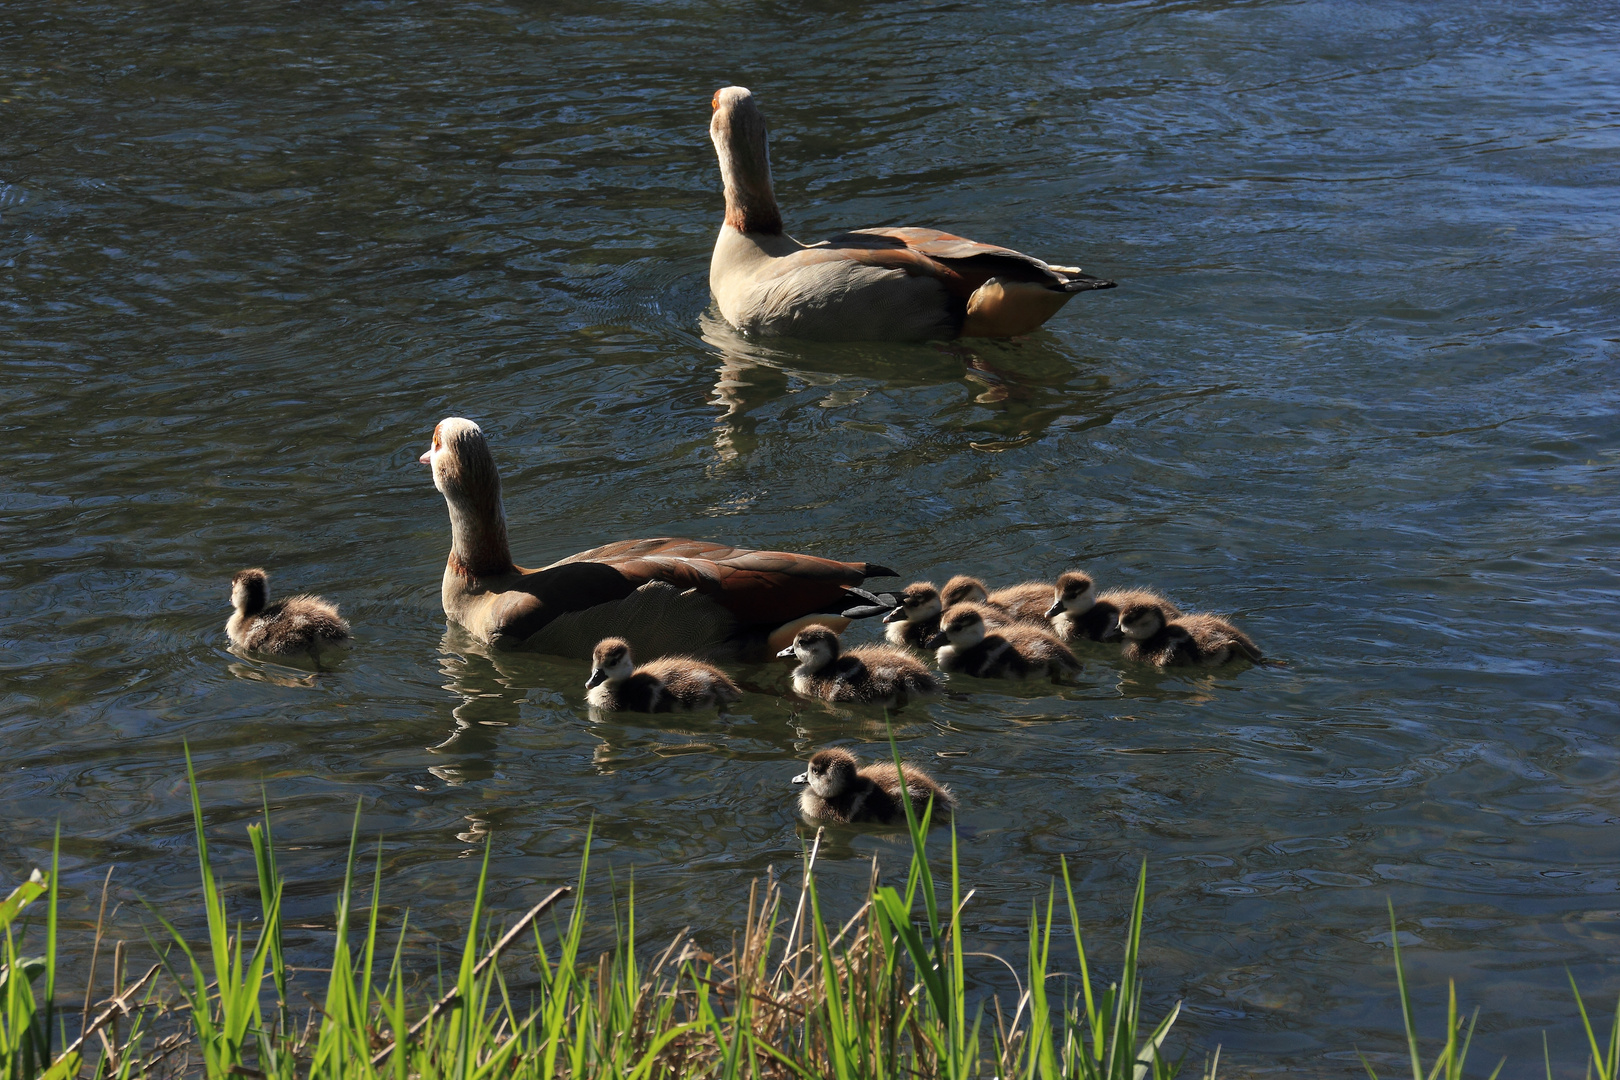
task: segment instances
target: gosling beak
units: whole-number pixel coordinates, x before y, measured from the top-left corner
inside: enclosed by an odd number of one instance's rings
[[[1053,605],[1045,612],[1044,617],[1049,620],[1054,618],[1064,612],[1064,603],[1060,600],[1053,603]]]
[[[431,449],[419,456],[419,464],[431,465],[432,453]]]
[[[892,609],[883,617],[882,622],[886,624],[891,623],[907,621],[905,609],[903,606],[897,606]]]
[[[796,654],[793,646],[791,645],[776,654],[777,658],[794,658]]]
[[[807,784],[809,781],[809,776],[807,772],[796,775],[792,780],[792,783],[797,784]]]
[[[608,675],[604,669],[598,668],[593,670],[585,685],[587,690],[593,688],[608,680]]]
[[[943,632],[939,632],[928,639],[924,644],[924,649],[937,649],[943,647],[949,643],[948,635]]]

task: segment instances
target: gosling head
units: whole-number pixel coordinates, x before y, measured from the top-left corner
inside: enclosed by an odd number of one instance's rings
[[[593,653],[593,668],[586,684],[587,691],[607,681],[619,682],[630,678],[634,671],[634,664],[628,642],[621,638],[607,638],[598,643]]]
[[[1064,613],[1075,615],[1082,614],[1095,604],[1094,582],[1090,576],[1082,572],[1070,571],[1059,575],[1054,594],[1054,602],[1044,615],[1048,620]]]
[[[812,624],[801,629],[796,635],[792,644],[777,654],[779,658],[795,657],[812,670],[818,670],[837,658],[840,652],[840,642],[838,636],[824,625]]]
[[[941,617],[940,630],[926,645],[930,648],[938,648],[948,644],[962,650],[973,648],[983,642],[986,632],[986,624],[981,609],[975,604],[959,604],[945,610]]]
[[[1162,630],[1167,621],[1163,608],[1158,603],[1144,602],[1129,603],[1120,610],[1117,624],[1119,632],[1132,639],[1143,640],[1153,637]]]
[[[962,603],[984,603],[989,599],[985,584],[979,579],[966,575],[957,575],[948,581],[941,593],[942,605],[947,608]]]
[[[268,576],[265,570],[258,568],[249,568],[237,572],[232,579],[231,602],[236,611],[244,617],[258,614],[266,605]]]
[[[921,622],[938,616],[943,608],[939,592],[931,582],[917,582],[908,586],[899,596],[900,603],[883,618],[884,623]]]
[[[810,760],[806,772],[794,777],[793,783],[807,783],[814,794],[822,799],[833,799],[847,791],[855,782],[858,769],[858,761],[852,753],[842,748],[832,748],[817,752]]]

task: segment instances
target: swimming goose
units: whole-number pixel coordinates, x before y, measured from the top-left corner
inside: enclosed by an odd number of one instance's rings
[[[1006,337],[1031,332],[1057,312],[1076,292],[1112,288],[1115,283],[1085,274],[1077,268],[1053,266],[1013,250],[922,228],[871,228],[842,233],[818,244],[804,245],[785,234],[772,185],[766,123],[749,89],[730,85],[714,93],[710,134],[718,155],[726,202],[725,218],[711,258],[710,286],[723,318],[742,332],[830,340],[923,340],[962,337]]]
[[[898,604],[884,616],[886,639],[895,645],[921,648],[938,631],[938,617],[943,607],[938,589],[930,582],[914,582],[897,595]]]
[[[795,657],[801,662],[793,673],[793,688],[801,696],[818,698],[831,702],[899,707],[916,698],[936,696],[941,690],[938,678],[926,667],[910,655],[887,645],[870,645],[843,651],[838,635],[823,626],[811,625],[799,631],[791,645],[779,653],[781,658]]]
[[[794,777],[793,782],[809,785],[800,797],[800,810],[807,818],[831,820],[839,823],[874,822],[886,824],[906,820],[902,795],[909,797],[914,813],[920,817],[931,799],[938,799],[938,809],[955,808],[956,799],[949,789],[915,766],[903,765],[904,784],[894,764],[887,761],[860,768],[856,756],[843,748],[832,748],[813,754],[805,772]],[[937,822],[943,815],[937,813],[932,820]]]
[[[1081,666],[1067,646],[1051,633],[1027,624],[1013,624],[999,627],[987,626],[987,610],[981,605],[966,603],[946,609],[940,618],[941,630],[928,644],[937,649],[936,658],[940,669],[984,678],[1051,678],[1058,682],[1063,675],[1079,671]]]
[[[1209,614],[1172,615],[1159,603],[1140,602],[1127,605],[1119,613],[1119,629],[1126,639],[1123,650],[1124,659],[1161,666],[1219,665],[1239,657],[1258,663],[1262,661],[1262,654],[1247,635],[1227,621]]]
[[[638,667],[634,664],[630,644],[621,638],[611,637],[600,641],[592,653],[593,670],[586,684],[588,704],[602,710],[653,713],[721,708],[741,698],[741,691],[723,671],[709,664],[687,657],[665,657]]]
[[[714,542],[672,538],[625,540],[581,552],[537,570],[521,568],[511,560],[497,468],[481,429],[471,421],[451,416],[435,426],[431,448],[421,456],[449,507],[453,541],[442,583],[441,596],[445,614],[485,644],[520,644],[539,651],[585,658],[604,636],[623,637],[639,655],[756,656],[763,659],[782,649],[802,626],[816,621],[841,631],[851,619],[886,613],[893,602],[857,587],[868,576],[894,576],[894,572],[873,563],[837,561],[798,553],[748,550]]]
[[[347,648],[350,640],[350,626],[339,614],[335,606],[316,596],[299,595],[271,604],[267,603],[267,572],[260,568],[242,569],[233,577],[231,598],[234,612],[227,622],[226,631],[232,645],[243,651],[280,656],[306,655],[318,663],[322,655]]]

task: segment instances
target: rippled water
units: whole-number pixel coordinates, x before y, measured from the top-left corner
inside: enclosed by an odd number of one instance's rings
[[[1570,1069],[1579,1065],[1563,968],[1611,1000],[1620,941],[1616,394],[1620,17],[1607,5],[1516,3],[851,4],[8,5],[0,160],[0,387],[9,467],[0,481],[0,714],[3,877],[44,861],[58,820],[73,918],[85,919],[110,862],[121,933],[139,939],[136,895],[171,904],[194,897],[181,741],[191,744],[222,857],[248,875],[244,822],[268,794],[295,886],[294,923],[327,925],[352,814],[382,843],[387,896],[427,930],[453,940],[488,836],[498,910],[511,913],[571,874],[594,816],[598,861],[633,871],[646,941],[685,927],[723,946],[755,875],[791,872],[802,840],[788,781],[811,748],[839,740],[882,752],[883,724],[792,703],[780,668],[741,672],[752,691],[732,718],[588,720],[582,663],[480,651],[447,630],[436,595],[449,535],[442,501],[415,460],[442,415],[478,418],[504,472],[516,557],[531,566],[616,537],[673,533],[882,561],[920,578],[966,571],[1007,582],[1083,565],[1104,584],[1154,583],[1187,605],[1232,613],[1287,667],[1156,677],[1095,654],[1078,687],[989,687],[901,716],[901,748],[955,787],[974,940],[1016,960],[1029,907],[1068,856],[1091,933],[1112,939],[1140,860],[1149,860],[1153,1011],[1185,998],[1185,1034],[1235,1069],[1360,1073],[1353,1051],[1398,1052],[1385,901],[1395,901],[1421,1002],[1437,1005],[1451,976],[1482,1009],[1478,1056],[1534,1067],[1545,1027]],[[766,109],[788,231],[808,239],[862,224],[937,225],[1118,278],[1118,291],[1079,297],[1043,331],[1019,342],[832,347],[739,341],[709,320],[705,268],[722,207],[706,126],[715,86],[751,85]],[[228,575],[253,563],[341,602],[360,639],[351,661],[312,682],[225,652]],[[893,836],[837,831],[822,867],[841,911]],[[299,954],[317,964],[326,939],[308,929]]]

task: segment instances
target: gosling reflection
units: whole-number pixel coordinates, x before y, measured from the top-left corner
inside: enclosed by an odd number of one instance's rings
[[[227,672],[235,677],[250,681],[257,681],[288,688],[315,688],[318,684],[318,674],[314,673],[295,675],[288,671],[277,671],[273,667],[256,665],[242,662],[232,662],[227,667]]]

